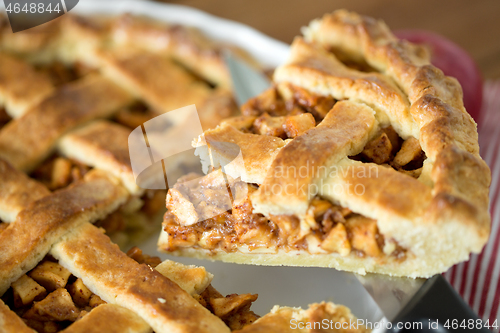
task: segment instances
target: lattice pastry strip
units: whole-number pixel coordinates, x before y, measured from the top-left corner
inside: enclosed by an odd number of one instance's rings
[[[120,41],[115,39],[113,30],[118,29],[116,18],[93,19],[69,16],[53,23],[51,29],[38,29],[40,33],[29,37],[40,38],[40,45],[27,45],[24,40],[27,36],[23,33],[12,35],[4,31],[0,49],[23,56],[23,60],[4,54],[7,66],[2,67],[2,84],[11,89],[6,91],[6,109],[15,119],[0,130],[0,156],[17,168],[27,171],[35,170],[33,175],[44,182],[50,189],[60,188],[77,179],[91,167],[98,167],[114,174],[125,184],[131,195],[124,206],[99,223],[113,233],[113,239],[123,245],[132,238],[142,237],[151,230],[153,223],[148,223],[147,219],[156,219],[161,208],[155,204],[158,193],[148,191],[143,198],[144,191],[137,186],[130,167],[126,137],[131,131],[120,125],[101,126],[91,125],[73,134],[73,130],[97,118],[113,118],[129,127],[137,127],[157,114],[178,106],[193,103],[199,104],[201,122],[205,128],[213,126],[223,118],[234,113],[235,109],[230,91],[214,89],[167,58],[165,50],[156,53],[127,46],[126,56],[117,51],[135,38]],[[14,76],[21,71],[25,73],[23,77],[36,79],[44,84],[39,87],[40,94],[45,93],[49,85],[51,90],[42,101],[35,101],[30,94],[12,96],[12,89],[19,86],[20,81]],[[31,105],[23,110],[24,115],[11,109],[10,102],[15,97],[18,104]],[[98,133],[99,128],[105,131],[111,129],[116,136],[104,143],[103,133]],[[136,100],[146,103],[154,109],[134,111]],[[198,40],[185,39],[194,47],[201,42],[204,49],[217,46]],[[206,63],[212,63],[212,56],[200,54],[198,68]],[[177,96],[177,105],[164,106],[165,96]],[[155,24],[150,33],[166,30]],[[9,222],[18,211],[10,205],[14,210],[11,217],[6,216],[4,222]],[[120,77],[103,75],[113,71],[120,73]],[[128,23],[137,22],[135,17],[126,17]],[[46,159],[54,150],[58,154],[55,159],[51,156]],[[123,76],[133,84],[124,84]],[[196,93],[190,93],[192,87],[197,87]],[[62,83],[54,74],[63,76]],[[44,55],[40,59],[31,52]],[[158,72],[156,62],[163,65]],[[50,63],[55,61],[53,69]],[[127,234],[133,231],[135,236]]]
[[[408,99],[392,81],[383,75],[374,72],[366,73],[349,68],[319,46],[305,42],[302,38],[297,37],[292,44],[291,53],[287,63],[277,68],[273,79],[276,83],[285,82],[301,87],[320,95],[331,96],[337,100],[347,99],[364,103],[372,107],[377,113],[377,117],[382,126],[391,125],[405,139],[411,136],[418,138],[418,129],[410,115]]]
[[[16,168],[27,171],[33,170],[37,164],[50,154],[57,140],[65,133],[77,126],[94,119],[108,117],[118,109],[131,103],[132,99],[128,93],[105,78],[99,75],[92,75],[61,88],[37,105],[23,116],[8,123],[0,132],[0,157],[8,161]]]
[[[66,188],[53,193],[33,202],[18,214],[15,221],[9,224],[7,228],[0,233],[0,259],[2,263],[0,271],[0,294],[4,293],[15,280],[35,266],[49,251],[52,245],[68,231],[88,221],[96,221],[103,218],[125,202],[128,196],[127,191],[114,180],[109,178],[103,173],[97,170],[87,174],[83,182],[77,183]]]
[[[178,25],[172,25],[165,29],[165,25],[148,19],[134,17],[130,15],[125,15],[117,19],[112,30],[113,40],[119,45],[138,47],[158,53],[167,54],[183,65],[215,85],[228,89],[231,85],[231,80],[223,59],[221,56],[223,48],[228,48],[250,63],[258,67],[254,60],[241,50],[237,48],[212,41],[207,38],[194,29],[189,28]]]
[[[134,312],[123,307],[112,304],[102,304],[91,311],[82,318],[72,324],[67,328],[61,331],[61,333],[98,333],[102,332],[117,333],[148,333],[152,332],[151,327],[139,316]]]
[[[53,85],[48,76],[36,71],[29,65],[19,59],[4,53],[0,53],[0,105],[4,104],[7,111],[11,117],[18,117],[25,113],[29,108],[53,91]]]
[[[104,50],[96,53],[104,72],[109,78],[148,104],[157,115],[192,104],[196,104],[202,125],[206,129],[216,127],[222,119],[235,115],[236,109],[230,91],[221,87],[212,88],[206,83],[195,77],[180,66],[164,55],[145,51],[124,51],[119,47],[115,49]]]
[[[429,63],[427,54],[420,48],[396,39],[383,23],[344,11],[338,11],[313,22],[305,31],[305,39],[295,38],[289,59],[274,72],[275,87],[243,106],[243,117],[226,121],[194,141],[205,168],[222,166],[224,171],[241,187],[249,189],[246,200],[234,200],[230,211],[191,226],[182,214],[175,211],[175,205],[191,206],[193,211],[209,211],[213,201],[222,194],[213,186],[196,186],[180,181],[167,196],[167,212],[159,245],[160,249],[176,254],[253,264],[325,266],[360,272],[372,271],[394,275],[427,276],[442,272],[457,262],[465,260],[471,252],[480,252],[489,234],[488,193],[490,172],[478,153],[476,125],[463,107],[460,87],[455,79],[449,78]],[[301,132],[297,116],[310,112],[316,121],[315,128],[303,119],[305,131]],[[229,164],[240,152],[243,158]],[[184,238],[182,242],[175,239],[182,234]]]
[[[61,238],[63,234],[69,235],[74,230],[83,230],[77,226],[88,224],[84,228],[89,234],[76,233],[62,244],[78,256],[83,255],[88,262],[86,274],[96,273],[94,283],[102,282],[103,275],[99,273],[99,269],[109,271],[111,263],[119,268],[117,274],[111,281],[115,282],[126,274],[134,277],[128,281],[120,280],[125,284],[120,291],[133,287],[133,278],[138,289],[130,292],[134,295],[139,294],[143,297],[158,293],[155,303],[162,305],[167,301],[161,297],[172,296],[175,300],[168,299],[169,304],[180,298],[187,302],[184,308],[187,313],[200,311],[214,321],[216,330],[219,325],[223,332],[228,328],[216,317],[211,314],[173,283],[152,273],[148,266],[138,264],[123,253],[98,229],[86,222],[98,220],[114,210],[128,198],[128,192],[115,181],[110,179],[101,171],[94,170],[87,174],[84,181],[55,192],[27,206],[19,215],[16,221],[10,224],[8,228],[0,232],[0,238],[2,246],[0,280],[3,294],[10,284],[36,265]],[[96,312],[85,321],[68,330],[77,332],[86,321],[103,320],[106,313],[113,313],[118,320],[122,316],[129,316],[114,325],[116,329],[128,329],[139,332],[150,331],[149,326],[134,314],[130,315],[128,310],[111,308],[106,312],[105,308]],[[31,331],[1,302],[0,307],[0,327],[7,332]],[[91,246],[73,246],[79,236],[96,243]],[[198,282],[198,288],[210,282],[210,278]],[[150,285],[149,293],[142,293],[148,284],[144,284],[145,279]],[[192,328],[197,325],[190,317]],[[194,303],[197,310],[189,309]],[[189,281],[184,281],[184,285],[189,287]],[[16,240],[16,246],[12,246],[12,240]],[[169,265],[165,262],[164,269],[168,269]],[[27,179],[21,178],[19,185]],[[105,257],[108,261],[101,266]],[[21,173],[11,168],[11,172]],[[87,258],[97,254],[96,258]],[[198,281],[192,277],[191,282]],[[162,332],[160,327],[156,332]],[[142,273],[138,274],[137,268]],[[212,320],[208,319],[208,325]]]
[[[7,223],[14,221],[19,212],[25,208],[26,206],[39,199],[50,194],[50,191],[42,184],[30,178],[23,173],[15,169],[8,163],[0,159],[0,220]]]
[[[157,308],[170,308],[162,304],[176,303],[179,299],[190,300],[186,303],[199,302],[222,320],[233,330],[243,327],[251,331],[265,328],[272,329],[268,325],[273,322],[279,325],[287,319],[292,319],[289,314],[303,324],[318,322],[326,319],[334,324],[346,318],[356,320],[347,308],[329,303],[313,304],[306,310],[276,307],[272,312],[254,323],[257,316],[248,309],[251,302],[256,299],[256,295],[245,294],[239,295],[233,294],[223,297],[210,284],[213,276],[202,267],[187,266],[168,260],[158,265],[159,259],[142,255],[140,250],[132,251],[128,254],[134,261],[118,250],[101,231],[89,224],[84,224],[69,234],[59,243],[55,244],[51,254],[62,253],[59,264],[46,260],[42,265],[66,266],[66,257],[76,252],[74,246],[85,240],[93,245],[78,249],[78,257],[99,256],[100,262],[113,262],[105,268],[104,281],[98,281],[98,295],[93,294],[90,298],[91,303],[94,296],[104,297],[117,289],[124,290],[123,295],[134,298],[128,304]],[[137,315],[137,306],[132,310],[116,305],[122,299],[111,297],[111,304],[102,302],[87,313],[75,307],[63,289],[57,289],[45,298],[58,294],[51,299],[52,305],[45,300],[34,304],[28,312],[17,312],[30,322],[33,327],[37,327],[33,321],[42,320],[41,324],[45,323],[43,331],[60,328],[59,324],[50,321],[51,317],[68,316],[71,309],[76,312],[72,314],[73,319],[78,314],[78,319],[65,328],[60,332],[98,332],[105,327],[111,332],[152,332],[149,324],[163,320],[168,321],[157,332],[169,331],[175,326],[182,331],[195,331],[176,321],[171,324],[172,316],[182,315],[182,310],[171,313],[157,312],[156,320],[149,315],[143,319]],[[80,307],[88,302],[80,296],[74,285],[83,279],[91,282],[98,280],[100,270],[92,268],[97,263],[86,260],[75,260],[76,265],[70,264],[73,274],[85,272],[85,277],[77,280],[66,287],[74,301]],[[0,328],[7,333],[14,332],[32,332],[20,318],[0,300]],[[207,318],[215,318],[216,326],[208,327],[209,331],[218,330],[220,321],[212,314]],[[35,270],[51,273],[39,266],[29,274],[38,281],[41,276],[35,276]],[[128,279],[123,278],[138,270],[148,272]],[[168,282],[169,289],[158,289],[162,282]],[[143,261],[157,267],[153,269],[148,265],[140,265]],[[146,298],[151,302],[144,303],[144,292],[147,288]],[[86,285],[80,284],[76,288],[87,289]],[[363,332],[364,328],[360,325],[356,331]],[[186,311],[194,311],[184,304]],[[142,297],[134,297],[140,292]],[[203,315],[202,320],[206,321],[207,317]]]
[[[62,137],[57,146],[57,150],[64,156],[83,162],[87,165],[106,171],[120,178],[125,187],[133,194],[140,195],[144,190],[139,188],[136,183],[131,167],[128,146],[128,138],[130,134],[130,130],[123,126],[104,120],[93,122]]]
[[[286,214],[305,215],[310,202],[314,196],[320,194],[323,183],[330,174],[333,168],[343,157],[359,154],[377,127],[373,110],[365,105],[347,101],[336,103],[334,107],[326,116],[319,125],[299,136],[292,141],[278,153],[258,191],[252,197],[252,202],[255,212],[267,215],[272,214],[277,215]],[[307,170],[306,174],[301,174],[297,177],[297,170]],[[280,171],[280,175],[275,174]]]
[[[223,322],[212,314],[184,291],[177,285],[146,265],[139,265],[134,260],[130,259],[100,231],[90,224],[85,224],[80,229],[75,229],[66,235],[63,240],[53,246],[51,253],[58,261],[75,275],[81,277],[87,287],[101,297],[105,301],[123,306],[137,313],[149,323],[156,332],[179,331],[197,332],[212,331],[216,330],[222,332],[229,331]],[[90,250],[82,253],[82,249]]]

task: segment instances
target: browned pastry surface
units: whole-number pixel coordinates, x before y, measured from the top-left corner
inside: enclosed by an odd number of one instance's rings
[[[172,25],[166,28],[164,23],[156,22],[150,19],[143,18],[130,15],[124,15],[118,19],[113,27],[114,39],[120,44],[137,46],[149,50],[168,54],[192,71],[197,73],[212,83],[225,87],[229,87],[231,83],[230,77],[219,51],[220,46],[207,38],[198,31],[178,25]]]
[[[274,72],[274,87],[248,102],[242,109],[243,117],[227,120],[193,141],[206,171],[221,166],[229,178],[239,179],[254,188],[244,201],[252,210],[242,209],[236,199],[222,211],[214,202],[223,197],[209,174],[197,187],[192,179],[173,188],[166,197],[168,210],[159,243],[161,249],[170,253],[242,263],[274,265],[324,266],[353,271],[427,277],[439,273],[481,251],[489,235],[488,193],[491,177],[489,169],[479,155],[476,125],[463,106],[461,87],[454,78],[447,77],[429,62],[429,54],[421,47],[397,39],[383,22],[340,9],[312,22],[293,43],[288,60]],[[330,202],[321,207],[314,203],[326,199]],[[214,212],[207,220],[201,212]]]
[[[21,318],[17,316],[15,312],[11,311],[7,305],[0,299],[0,327],[3,331],[7,332],[26,333],[34,333],[35,331],[26,326],[26,325]]]
[[[49,194],[50,192],[44,185],[30,178],[23,173],[15,169],[8,163],[0,159],[0,217],[3,222],[13,222],[19,212],[32,202],[33,202]]]
[[[370,65],[393,79],[407,95],[411,105],[410,110],[411,118],[420,132],[414,136],[419,138],[423,150],[433,163],[429,163],[425,171],[433,183],[433,197],[426,220],[430,219],[434,223],[451,218],[450,211],[454,211],[453,218],[463,223],[470,224],[473,220],[481,239],[486,239],[489,232],[488,189],[491,179],[488,167],[479,156],[476,125],[463,106],[461,87],[457,80],[446,76],[438,69],[429,63],[428,56],[421,48],[404,41],[397,40],[383,22],[344,11],[339,11],[334,14],[325,16],[321,21],[316,21],[306,33],[306,38],[327,48],[337,48],[348,52],[351,57],[366,60]]]
[[[310,201],[318,192],[311,191],[306,187],[314,181],[320,186],[323,180],[329,176],[329,169],[347,155],[354,155],[361,151],[368,139],[376,124],[373,110],[362,104],[346,101],[337,103],[318,126],[305,132],[279,151],[269,168],[264,169],[267,173],[264,181],[259,188],[258,195],[252,196],[252,202],[255,208],[264,205],[274,206],[265,210],[271,214],[305,214]],[[283,172],[282,175],[277,175],[278,170],[300,170],[312,168],[305,175],[294,172]],[[318,169],[320,165],[324,170]]]
[[[379,113],[385,114],[385,119],[379,119],[385,125],[391,124],[398,133],[404,133],[403,138],[414,134],[415,128],[410,120],[409,105],[407,98],[393,82],[382,74],[374,72],[366,73],[349,68],[338,60],[334,55],[329,53],[317,45],[304,41],[301,37],[297,37],[292,46],[290,59],[288,64],[278,67],[274,77],[275,82],[285,81],[306,89],[320,95],[329,95],[338,100],[347,99],[360,101],[369,105]]]
[[[129,258],[98,229],[90,224],[85,224],[66,235],[63,239],[52,248],[51,253],[56,258],[75,275],[80,276],[89,289],[98,294],[103,299],[109,303],[120,305],[136,312],[153,327],[156,332],[177,331],[182,332],[225,332],[230,331],[221,320],[213,315],[177,285],[147,265],[141,265]],[[81,252],[83,248],[93,250]]]
[[[190,104],[201,105],[206,98],[210,95],[211,88],[204,82],[198,80],[187,72],[181,67],[164,55],[143,52],[128,54],[125,50],[118,49],[117,51],[106,53],[102,55],[104,66],[104,71],[116,82],[120,84],[130,92],[141,97],[156,110],[159,114],[180,108]]]
[[[202,162],[207,167],[211,160],[216,161],[215,163],[222,163],[226,164],[233,161],[233,167],[239,170],[240,174],[233,177],[241,176],[242,180],[249,182],[262,183],[266,172],[269,168],[278,151],[285,146],[287,142],[279,138],[268,136],[263,136],[247,133],[243,133],[230,126],[224,126],[215,130],[209,130],[205,132],[204,139],[196,143],[197,148],[207,145],[211,155],[217,154],[216,158],[212,157],[202,156]],[[242,159],[234,159],[241,153]],[[229,170],[232,166],[226,166]],[[216,164],[215,167],[220,166]]]
[[[127,191],[99,171],[88,173],[84,181],[55,192],[32,203],[25,209],[19,213],[15,221],[10,224],[0,235],[0,295],[7,290],[11,283],[36,265],[48,252],[50,248],[63,234],[88,221],[95,221],[104,217],[115,209],[127,199]]]
[[[108,172],[121,179],[124,184],[131,193],[139,193],[140,191],[135,182],[130,160],[128,142],[129,136],[131,131],[126,127],[104,120],[93,122],[64,136],[60,141],[58,145],[58,150],[64,155],[73,158],[90,166],[95,167]]]
[[[6,104],[6,109],[12,117],[19,117],[28,109],[50,93],[53,89],[53,85],[48,75],[35,71],[33,67],[21,60],[17,58],[4,53],[0,53],[0,104]]]
[[[95,308],[88,314],[65,329],[60,332],[63,333],[99,333],[103,332],[114,333],[148,333],[152,331],[149,325],[140,317],[132,311],[117,305],[111,304],[104,304]]]
[[[103,77],[95,75],[84,79],[73,84],[61,87],[50,96],[34,107],[21,117],[10,122],[0,131],[0,156],[11,163],[14,167],[27,171],[31,170],[45,157],[50,153],[57,139],[70,129],[96,118],[108,117],[119,108],[125,106],[131,102],[131,96],[113,83]]]

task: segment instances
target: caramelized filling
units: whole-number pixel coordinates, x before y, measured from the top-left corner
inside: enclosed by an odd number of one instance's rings
[[[302,88],[286,83],[282,83],[269,89],[259,96],[248,101],[242,108],[243,116],[227,119],[223,123],[230,124],[244,132],[263,135],[275,136],[284,139],[293,138],[316,126],[332,108],[335,103],[333,98],[313,94]],[[396,170],[416,178],[421,174],[423,163],[426,158],[417,139],[413,138],[403,140],[392,127],[388,126],[382,129],[367,143],[362,152],[355,156],[349,156],[353,159],[364,162],[390,166]]]
[[[281,117],[289,117],[307,113],[311,114],[315,120],[315,125],[321,121],[331,109],[336,102],[331,96],[321,96],[312,94],[305,89],[287,84],[282,84],[269,89],[257,97],[250,100],[241,108],[242,115],[248,117],[258,117],[263,116],[280,118]],[[254,129],[247,129],[256,134],[262,134]],[[287,95],[287,99],[283,99],[283,95]]]
[[[30,327],[40,333],[50,333],[59,332],[83,317],[99,305],[107,303],[90,291],[83,283],[81,279],[74,276],[51,256],[47,255],[35,268],[14,282],[1,299]],[[230,294],[225,297],[210,285],[201,294],[192,296],[215,315],[219,317],[233,330],[241,329],[260,317],[250,310],[251,303],[257,299],[257,295],[247,294]],[[140,264],[145,264],[155,269],[161,262],[161,258],[143,254],[138,247],[133,247],[127,252],[128,256]]]
[[[36,69],[41,72],[45,73],[49,76],[52,82],[56,87],[76,80],[94,71],[94,69],[82,63],[78,62],[71,65],[73,66],[68,66],[58,61],[56,61],[48,64],[38,65],[37,64]]]
[[[182,182],[192,180],[195,176],[189,175],[182,179],[171,189],[167,198],[167,212],[164,217],[163,229],[169,236],[165,250],[174,251],[184,247],[197,247],[212,251],[220,249],[226,252],[234,252],[242,249],[242,245],[246,245],[249,251],[274,252],[279,249],[286,251],[305,249],[312,253],[338,253],[344,257],[351,253],[363,257],[390,257],[396,260],[404,260],[408,252],[392,239],[386,239],[380,234],[376,221],[355,213],[344,207],[339,206],[318,197],[312,200],[309,211],[313,214],[302,221],[296,216],[284,215],[266,217],[252,212],[252,204],[248,195],[239,200],[232,197],[231,207],[212,207],[213,199],[227,194],[230,188],[210,187],[210,184],[186,185]],[[246,103],[242,108],[242,116],[228,119],[222,122],[233,126],[246,133],[275,136],[285,139],[295,137],[316,126],[332,108],[336,101],[332,97],[317,96],[304,89],[288,84],[279,84]],[[411,138],[403,140],[391,126],[380,130],[366,145],[361,153],[350,158],[363,162],[384,165],[416,178],[420,176],[425,156],[417,139]],[[194,223],[185,223],[186,219],[185,213],[179,211],[176,207],[189,207],[194,206],[194,213],[200,222]],[[248,194],[256,190],[257,186],[239,182],[238,186],[248,186]],[[204,218],[204,211],[212,212],[211,216]]]
[[[83,284],[82,280],[74,276],[53,258],[49,255],[32,270],[14,282],[6,293],[2,296],[2,300],[30,327],[36,331],[42,333],[57,332],[67,327],[73,322],[83,317],[94,308],[105,303],[100,297],[94,294]]]
[[[153,224],[157,219],[158,216],[164,209],[166,190],[147,190],[140,198],[131,196],[128,201],[120,208],[103,219],[94,224],[105,229],[107,234],[121,247],[126,246],[131,240],[138,241],[143,239],[149,235],[155,229]],[[53,154],[43,162],[32,172],[31,177],[41,182],[45,185],[52,191],[64,188],[75,182],[82,180],[87,172],[93,168],[76,160],[63,157],[57,154]],[[146,218],[136,217],[137,213],[143,214]]]
[[[370,162],[391,167],[398,171],[416,178],[420,176],[426,156],[422,149],[418,140],[414,138],[410,138],[406,140],[401,139],[391,126],[380,130],[375,137],[366,144],[362,152],[355,156],[349,158],[367,163]]]
[[[4,231],[8,226],[10,224],[6,223],[5,223],[0,220],[0,233]]]
[[[251,304],[257,299],[258,295],[246,294],[232,294],[224,296],[215,289],[212,285],[209,285],[201,294],[192,296],[202,305],[215,315],[222,319],[228,325],[231,330],[237,330],[241,329],[245,326],[250,324],[260,317],[250,310]],[[133,246],[127,253],[128,256],[141,264],[146,264],[154,268],[160,264],[161,260],[157,257],[153,257],[143,253],[139,248]]]
[[[0,129],[8,123],[11,119],[11,118],[7,113],[5,109],[6,108],[0,107]]]
[[[359,256],[379,257],[386,255],[398,260],[404,260],[407,252],[392,240],[387,240],[379,233],[376,221],[357,214],[348,209],[319,198],[313,198],[310,207],[312,225],[308,231],[304,232],[298,217],[290,215],[272,215],[268,218],[260,214],[253,213],[253,207],[248,195],[257,190],[257,186],[240,182],[230,185],[234,192],[234,187],[248,187],[248,194],[243,198],[234,198],[231,208],[218,215],[185,227],[180,219],[171,212],[178,205],[183,205],[182,201],[192,203],[196,208],[199,216],[203,216],[202,211],[211,205],[206,199],[224,195],[229,188],[211,188],[205,185],[189,188],[182,184],[183,178],[174,187],[167,198],[167,212],[164,217],[163,229],[169,236],[166,251],[173,251],[186,247],[195,247],[213,251],[220,249],[226,252],[235,252],[241,249],[241,245],[246,245],[250,251],[274,252],[278,250],[306,250],[312,253],[319,252],[315,248],[319,247],[321,253],[338,253],[344,256],[354,253]],[[192,179],[192,174],[183,179]]]
[[[56,154],[55,153],[43,162],[34,170],[30,176],[44,184],[52,191],[66,187],[75,182],[82,180],[84,176],[91,168],[91,167],[72,159],[62,157]]]

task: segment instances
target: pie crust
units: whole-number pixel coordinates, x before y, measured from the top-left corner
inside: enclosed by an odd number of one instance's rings
[[[222,166],[229,180],[228,186],[254,186],[244,199],[251,208],[243,215],[233,191],[230,210],[212,218],[192,224],[202,218],[200,211],[211,205],[209,191],[216,191],[216,183],[202,189],[189,176],[169,191],[164,226],[159,242],[159,249],[173,254],[248,264],[334,267],[359,273],[372,272],[411,277],[428,277],[445,271],[454,264],[468,259],[470,253],[479,253],[489,237],[488,191],[491,180],[490,170],[479,154],[476,124],[463,107],[461,88],[457,80],[446,76],[429,62],[429,55],[424,48],[396,38],[383,22],[340,9],[312,22],[292,44],[289,59],[275,71],[273,88],[247,103],[242,109],[243,117],[223,121],[217,128],[207,131],[194,142],[206,170]],[[349,210],[326,223],[314,215],[318,208],[312,202],[326,200],[336,211]],[[317,123],[311,125],[310,120],[295,118],[311,112]],[[192,215],[182,213],[179,205],[190,208]],[[291,229],[294,239],[282,239]]]

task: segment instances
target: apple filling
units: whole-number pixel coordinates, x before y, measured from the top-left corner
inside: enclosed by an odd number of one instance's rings
[[[338,253],[343,256],[353,254],[359,256],[379,257],[389,255],[398,260],[404,260],[407,252],[393,240],[387,240],[379,233],[376,221],[357,214],[348,209],[317,197],[312,200],[307,216],[301,218],[293,215],[272,215],[268,218],[261,214],[254,214],[250,194],[258,189],[256,185],[233,181],[228,187],[212,186],[203,181],[191,182],[196,176],[192,174],[181,179],[169,192],[167,199],[167,212],[164,217],[163,229],[168,235],[168,242],[162,250],[173,251],[187,247],[194,247],[212,251],[221,250],[228,252],[235,252],[243,248],[261,253],[273,253],[277,251],[307,250],[311,253]],[[213,205],[214,198],[221,198],[228,193],[232,193],[232,202],[230,208],[223,205]],[[186,221],[193,215],[202,220],[186,226]],[[206,219],[208,210],[214,216]],[[191,214],[187,213],[190,206],[193,210]],[[247,195],[238,195],[243,192]],[[180,212],[179,207],[184,207]]]
[[[156,223],[163,213],[164,209],[164,199],[166,194],[166,190],[146,190],[141,197],[131,195],[129,199],[120,208],[103,219],[94,224],[98,226],[104,228],[113,241],[123,248],[130,244],[139,242],[147,238],[151,233],[155,231]],[[41,182],[45,185],[52,191],[64,188],[75,182],[82,180],[86,173],[93,168],[76,160],[64,157],[54,154],[43,162],[32,172],[31,177]]]
[[[209,174],[198,182],[193,182],[194,175],[186,176],[170,189],[167,198],[167,212],[164,218],[163,229],[169,236],[164,251],[174,251],[184,247],[192,247],[215,251],[235,252],[244,248],[250,251],[274,253],[278,251],[306,250],[311,253],[337,253],[343,256],[352,255],[380,258],[389,257],[398,260],[404,260],[408,252],[393,239],[386,239],[379,231],[376,220],[371,219],[319,197],[312,199],[306,216],[282,215],[266,216],[252,212],[251,192],[258,190],[258,185],[235,182],[223,186],[210,180],[216,178]],[[228,119],[222,122],[246,133],[274,136],[284,139],[293,139],[319,124],[336,102],[333,98],[315,95],[301,88],[283,82],[246,103],[242,108],[242,116]],[[392,127],[388,126],[375,133],[360,153],[349,158],[362,162],[379,164],[416,178],[420,177],[425,156],[417,139],[413,138],[403,140]],[[220,198],[232,192],[231,199],[221,206]],[[244,188],[244,195],[238,197],[238,189]]]

